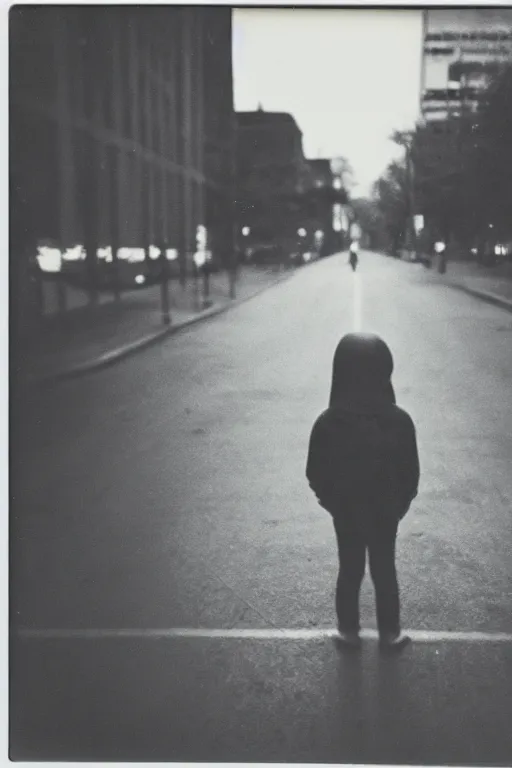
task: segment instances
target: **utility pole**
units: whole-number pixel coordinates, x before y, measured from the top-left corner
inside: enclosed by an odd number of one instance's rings
[[[409,200],[409,220],[411,235],[411,241],[413,252],[413,260],[416,261],[418,256],[417,251],[417,236],[414,218],[416,211],[415,184],[415,171],[413,153],[413,135],[411,135],[410,143],[407,148],[407,152]]]
[[[236,295],[236,286],[238,270],[239,248],[239,232],[238,209],[237,192],[238,194],[238,127],[234,112],[231,119],[232,142],[229,150],[230,154],[228,191],[230,202],[231,224],[232,231],[231,252],[232,250],[229,266],[229,294],[231,299],[235,299]]]
[[[95,136],[85,131],[81,139],[76,141],[79,147],[81,187],[82,191],[81,200],[88,283],[89,304],[92,308],[97,305],[99,296],[98,243],[98,181],[99,149]],[[94,7],[82,9],[82,19],[84,39],[84,56],[92,63],[85,68],[86,74],[84,82],[84,109],[89,119],[94,120],[95,116],[97,66],[93,66],[98,56],[96,11]]]

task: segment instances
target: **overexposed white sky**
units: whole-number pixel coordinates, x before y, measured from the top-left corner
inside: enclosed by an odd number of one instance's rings
[[[293,114],[302,132],[305,157],[323,157],[345,156],[353,166],[358,187],[354,192],[365,195],[390,160],[401,152],[389,140],[392,130],[413,126],[419,113],[421,46],[421,10],[382,10],[261,8],[236,8],[233,20],[233,46],[235,107],[238,111],[255,110],[260,102],[267,111],[284,111]]]

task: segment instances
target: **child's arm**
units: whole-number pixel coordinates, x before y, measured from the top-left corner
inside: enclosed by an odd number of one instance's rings
[[[329,458],[327,454],[325,436],[322,427],[321,418],[318,419],[313,428],[310,439],[306,470],[306,476],[310,486],[315,494],[320,505],[329,512],[329,505],[328,499],[329,495],[327,485],[327,471]]]
[[[409,415],[405,414],[406,418],[404,421],[404,431],[401,455],[401,478],[406,504],[402,517],[406,514],[413,499],[417,496],[420,474],[420,469],[415,426]]]

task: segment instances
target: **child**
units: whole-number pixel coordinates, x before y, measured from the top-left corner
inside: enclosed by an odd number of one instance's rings
[[[400,629],[399,593],[395,565],[395,542],[399,521],[404,517],[417,493],[419,477],[419,465],[414,424],[409,415],[397,406],[391,380],[393,360],[390,350],[383,340],[373,334],[351,333],[342,338],[335,351],[329,408],[320,415],[313,428],[310,440],[306,476],[320,503],[332,516],[338,545],[339,569],[336,591],[336,609],[341,643],[351,647],[359,647],[359,592],[365,570],[366,550],[368,550],[370,570],[375,590],[378,626],[381,647],[399,650],[411,640]]]

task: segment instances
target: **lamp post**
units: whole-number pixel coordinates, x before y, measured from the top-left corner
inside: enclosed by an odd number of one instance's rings
[[[407,206],[408,212],[407,223],[407,227],[409,235],[408,239],[412,249],[412,257],[415,262],[417,258],[417,233],[414,219],[415,213],[414,175],[414,167],[412,153],[412,134],[408,134],[405,144],[406,158],[406,174],[407,196]]]
[[[210,295],[210,264],[211,256],[210,252],[206,251],[204,253],[204,260],[202,268],[203,280],[203,309],[209,308],[211,306]]]
[[[169,283],[169,267],[166,248],[164,243],[160,251],[160,275],[161,297],[161,307],[162,321],[164,325],[171,325]]]

